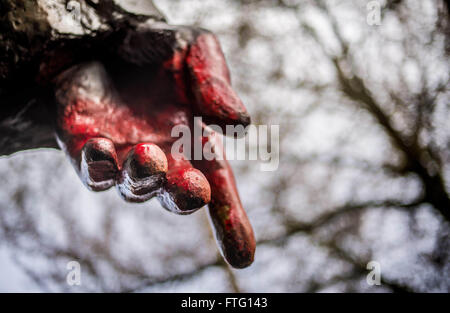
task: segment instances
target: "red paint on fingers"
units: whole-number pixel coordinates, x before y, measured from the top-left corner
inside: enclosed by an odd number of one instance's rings
[[[240,124],[247,126],[250,122],[250,118],[243,104],[237,95],[231,87],[230,76],[226,62],[218,41],[213,34],[206,32],[197,37],[190,47],[186,57],[186,62],[189,74],[188,77],[190,85],[194,98],[194,106],[199,113],[204,116],[207,123],[213,123],[223,127],[227,125],[235,125]]]
[[[210,186],[206,178],[199,170],[192,167],[192,164],[181,156],[175,157],[169,153],[168,155],[169,169],[166,176],[166,182],[164,186],[165,193],[160,195],[160,203],[168,210],[180,214],[187,214],[195,211],[210,202],[211,196]]]
[[[124,199],[131,202],[143,202],[151,198],[160,192],[161,187],[164,182],[165,176],[168,169],[168,165],[166,157],[164,153],[157,145],[150,143],[142,143],[133,147],[129,152],[123,164],[121,172],[117,182],[118,191]]]
[[[225,160],[202,160],[194,162],[194,165],[202,171],[208,180],[211,187],[211,201],[209,205],[209,213],[216,238],[223,256],[230,265],[236,268],[243,268],[248,266],[253,262],[256,244],[252,227],[241,203],[235,182],[233,173],[229,163]],[[223,149],[220,140],[215,139],[215,149]],[[209,142],[209,138],[203,137],[203,143]]]

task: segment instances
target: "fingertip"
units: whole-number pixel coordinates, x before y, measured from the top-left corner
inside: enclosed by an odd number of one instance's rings
[[[123,164],[120,177],[117,185],[120,194],[126,201],[133,202],[143,202],[151,198],[157,194],[163,183],[168,167],[167,159],[164,153],[157,145],[150,143],[141,143],[133,147],[129,152]]]
[[[241,269],[245,268],[249,266],[253,263],[256,247],[255,240],[247,239],[241,248],[236,248],[236,242],[232,243],[233,247],[225,248],[223,250],[224,257],[227,263],[231,266],[235,268]]]
[[[150,143],[141,143],[136,145],[130,153],[129,156],[125,162],[124,168],[126,167],[129,172],[131,176],[137,179],[145,178],[154,175],[158,175],[165,174],[168,170],[168,164],[167,159],[164,153],[157,145]]]
[[[251,123],[251,118],[248,112],[242,112],[239,117],[238,121],[237,121],[239,125],[243,125],[245,127],[249,126]]]
[[[224,129],[228,125],[241,125],[245,127],[250,124],[250,117],[244,105],[238,96],[228,83],[221,79],[211,78],[194,87],[195,102],[195,106],[197,113],[204,117],[206,123],[210,124],[211,123],[219,125]]]
[[[101,191],[110,188],[114,183],[118,170],[117,157],[114,145],[111,140],[104,138],[90,138],[84,145],[81,151],[81,157],[80,172],[83,183],[90,189],[94,191]]]
[[[233,254],[227,253],[229,254],[224,254],[224,258],[228,264],[234,268],[241,269],[248,267],[253,263],[255,250],[247,249],[238,252],[237,254],[234,249],[230,251],[234,253]],[[229,252],[225,250],[224,252]]]
[[[192,168],[185,168],[181,169],[169,170],[164,187],[165,192],[159,197],[160,201],[164,208],[172,212],[179,214],[189,214],[194,212],[210,202],[211,196],[211,191],[210,186],[206,178],[199,170]]]
[[[228,264],[233,267],[241,269],[249,266],[253,263],[256,247],[256,243],[253,231],[247,216],[240,204],[222,205],[217,205],[216,203],[212,203],[209,207],[209,212],[210,220],[215,231],[215,237],[217,241],[220,252]]]

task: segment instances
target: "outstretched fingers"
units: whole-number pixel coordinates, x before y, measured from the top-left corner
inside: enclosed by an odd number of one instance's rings
[[[227,262],[232,266],[236,268],[244,268],[248,266],[253,262],[256,245],[253,231],[248,218],[242,206],[236,186],[232,170],[228,162],[224,159],[220,160],[216,159],[209,160],[203,159],[194,162],[194,165],[204,173],[210,184],[211,188],[211,200],[208,206],[211,225],[215,232],[215,236],[221,252]],[[221,150],[219,154],[223,155],[223,147],[220,139],[216,133],[212,133],[209,137],[203,137],[203,144],[210,143],[216,151]]]
[[[250,124],[250,117],[245,107],[231,86],[230,74],[222,51],[219,43],[214,34],[203,30],[194,40],[190,45],[187,53],[186,60],[189,84],[194,98],[194,108],[197,113],[203,116],[207,124],[217,124],[225,130],[226,125],[243,125],[244,127]]]

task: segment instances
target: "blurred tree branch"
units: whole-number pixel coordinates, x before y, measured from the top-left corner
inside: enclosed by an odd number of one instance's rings
[[[431,134],[436,131],[446,132],[447,128],[433,123],[439,99],[448,94],[448,81],[442,79],[435,84],[426,73],[434,68],[421,58],[420,49],[430,49],[430,43],[445,36],[444,57],[449,57],[449,29],[448,8],[443,0],[436,3],[438,17],[433,31],[420,33],[408,29],[408,22],[420,23],[415,15],[416,11],[408,11],[408,0],[389,1],[382,11],[383,19],[393,17],[405,26],[401,37],[393,39],[400,50],[401,60],[391,66],[394,85],[389,80],[381,81],[365,72],[365,62],[381,61],[373,57],[359,61],[357,53],[369,37],[353,42],[346,39],[343,24],[331,2],[270,0],[251,1],[239,0],[238,5],[238,24],[224,32],[236,39],[236,51],[227,55],[238,60],[235,70],[243,69],[241,86],[250,102],[256,102],[253,116],[258,124],[269,124],[280,109],[277,105],[287,103],[281,99],[285,90],[308,91],[307,97],[293,91],[292,107],[280,114],[280,146],[291,148],[295,143],[291,139],[301,133],[301,127],[310,115],[322,109],[322,114],[336,103],[339,110],[350,108],[352,115],[356,111],[369,120],[372,132],[389,143],[388,148],[380,151],[385,157],[369,158],[366,154],[350,153],[343,149],[340,136],[326,151],[319,148],[317,152],[289,150],[281,155],[280,170],[264,182],[257,177],[261,199],[251,201],[249,213],[257,217],[265,214],[271,225],[262,224],[260,232],[266,236],[258,239],[259,248],[281,248],[308,266],[314,259],[307,254],[300,256],[293,250],[300,249],[295,240],[304,238],[325,252],[328,264],[339,261],[352,270],[339,272],[324,280],[315,273],[302,277],[301,290],[319,291],[344,281],[345,290],[359,291],[358,282],[364,281],[368,271],[365,266],[372,256],[380,257],[376,247],[361,229],[368,223],[372,212],[381,213],[383,220],[398,212],[410,223],[422,223],[421,227],[407,225],[409,235],[422,236],[423,228],[432,229],[426,239],[433,248],[424,252],[421,268],[445,276],[449,244],[448,227],[450,206],[448,190],[448,142],[438,143],[429,135],[430,139],[424,140],[424,133]],[[136,260],[128,263],[118,258],[111,247],[111,226],[106,222],[98,232],[103,238],[98,239],[76,231],[74,218],[61,209],[58,216],[63,221],[69,237],[73,240],[71,250],[60,246],[41,236],[31,211],[24,202],[25,190],[18,190],[14,200],[21,223],[11,224],[6,213],[0,215],[1,234],[5,241],[32,256],[43,255],[56,264],[57,259],[78,259],[86,268],[86,273],[94,278],[102,291],[134,292],[188,282],[210,270],[223,270],[226,286],[233,291],[245,291],[239,284],[239,272],[230,270],[218,257],[196,259],[194,252],[182,247],[159,255],[165,267],[159,273]],[[289,58],[276,49],[286,36],[291,41],[300,41],[306,33],[314,43],[305,41],[303,55],[307,58],[309,53],[318,57],[304,67],[313,71],[321,65],[329,66],[326,79],[322,81],[310,75],[289,75],[284,72]],[[253,16],[261,7],[265,19],[268,10],[275,15],[280,13],[281,9],[293,13],[301,29],[275,36],[257,28],[261,21]],[[411,280],[404,283],[394,276],[382,275],[382,285],[395,292],[408,292],[448,288],[443,276],[431,286],[419,286]],[[247,52],[262,48],[265,43],[270,48],[275,60],[266,73],[243,60]],[[310,6],[323,13],[324,23],[329,23],[332,39],[337,38],[337,47],[333,46],[334,40],[325,40],[301,13]],[[64,277],[54,269],[38,275],[18,258],[17,263],[45,290],[52,290],[47,281],[64,282]],[[418,69],[418,88],[412,91],[408,85],[407,77],[400,69],[407,61],[414,63]],[[106,263],[119,278],[117,285],[110,285],[101,270]],[[92,8],[105,7],[105,25],[110,18],[111,2],[86,1]],[[189,259],[190,263],[181,270],[167,263],[177,257]],[[431,205],[438,214],[430,214],[438,223],[436,234],[432,222],[423,220]],[[23,245],[23,237],[29,237],[40,247],[38,252]],[[297,268],[293,268],[287,284],[295,284]],[[380,28],[367,29],[378,39],[383,36]],[[343,134],[345,144],[351,144],[352,129]],[[316,175],[321,180],[308,179],[318,167],[325,172]],[[364,248],[356,252],[347,243],[358,245],[363,240]],[[339,185],[337,197],[328,192],[333,184]],[[278,85],[274,98],[264,91]],[[427,36],[425,44],[413,45],[420,36]],[[408,238],[414,244],[422,245],[423,238]],[[343,176],[332,182],[334,176],[350,172],[356,176]],[[249,174],[251,167],[246,165],[241,173],[242,177]],[[416,265],[415,253],[407,251],[408,257]],[[274,101],[273,107],[258,105],[265,101]],[[298,94],[300,99],[314,100],[305,105],[296,99]],[[261,58],[255,64],[262,67],[265,60]],[[364,141],[365,132],[355,134]],[[257,264],[249,270],[261,271]],[[354,145],[350,150],[357,150],[360,146]],[[64,202],[56,205],[64,209]],[[371,190],[380,185],[382,190]],[[250,76],[254,70],[257,77]],[[284,44],[280,49],[288,50]],[[396,123],[399,116],[402,123]]]
[[[353,213],[371,208],[393,208],[401,210],[405,210],[416,207],[422,202],[418,201],[409,203],[403,203],[387,200],[389,201],[369,202],[349,204],[329,211],[321,215],[313,221],[309,223],[303,223],[299,222],[290,224],[284,234],[271,238],[262,239],[257,242],[258,246],[265,245],[282,245],[293,236],[302,233],[311,234],[336,219],[353,214]],[[127,292],[135,292],[159,284],[179,282],[189,279],[206,270],[212,267],[223,266],[223,262],[219,256],[217,259],[202,265],[191,271],[177,274],[162,278],[148,278],[144,279],[142,285],[125,290]],[[364,276],[368,273],[366,266],[368,260],[357,260],[352,257],[345,251],[333,242],[317,242],[326,249],[329,249],[341,259],[349,263],[355,267],[356,271],[355,275]],[[402,285],[384,278],[382,278],[381,283],[395,292],[410,292],[413,290],[407,286]]]

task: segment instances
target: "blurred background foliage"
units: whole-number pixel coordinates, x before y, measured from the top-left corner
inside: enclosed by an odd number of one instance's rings
[[[96,291],[135,292],[150,291],[202,292],[401,292],[405,291],[448,292],[450,288],[449,237],[450,203],[450,166],[449,13],[445,2],[433,0],[407,0],[381,1],[381,25],[367,25],[367,1],[263,0],[259,1],[185,0],[172,1],[158,0],[156,4],[173,24],[193,25],[213,30],[220,39],[231,70],[233,83],[249,110],[255,125],[280,125],[280,166],[275,172],[262,172],[256,161],[232,161],[243,204],[254,227],[258,243],[254,264],[245,270],[231,270],[219,257],[203,209],[189,216],[177,216],[163,210],[156,201],[140,204],[128,204],[120,200],[115,190],[95,194],[85,190],[62,152],[54,150],[23,152],[0,161],[0,291]],[[81,263],[81,286],[66,285],[66,263],[73,260]],[[366,283],[367,263],[373,259],[381,264],[381,286],[371,286]],[[116,1],[128,10],[134,7],[137,1]]]

